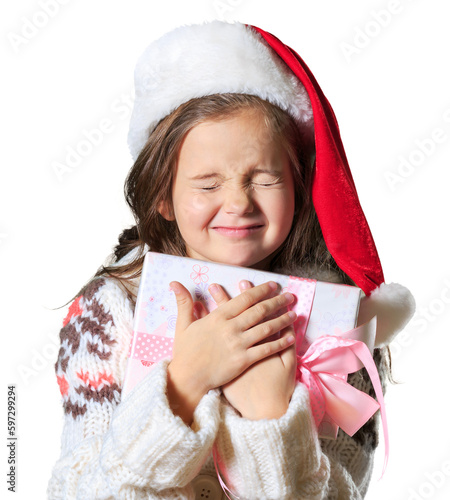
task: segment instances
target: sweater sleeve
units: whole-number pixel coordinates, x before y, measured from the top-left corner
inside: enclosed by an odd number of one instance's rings
[[[60,458],[54,467],[47,491],[49,500],[64,499],[94,500],[101,499],[192,499],[193,493],[190,484],[209,455],[217,432],[219,420],[219,391],[211,391],[202,398],[195,411],[193,425],[189,427],[171,411],[166,395],[167,371],[168,360],[160,361],[147,376],[122,400],[121,393],[127,355],[132,333],[133,308],[124,291],[113,279],[94,280],[71,305],[60,334],[61,346],[55,372],[62,395],[65,414]]]
[[[358,500],[364,498],[371,479],[374,454],[378,441],[377,427],[378,415],[373,416],[352,438],[339,429],[337,440],[319,439],[310,407],[308,390],[304,384],[297,383],[287,413],[278,419],[253,421],[243,418],[223,399],[221,405],[221,421],[216,442],[220,469],[227,485],[237,498],[248,500],[284,500],[298,498],[304,500]],[[370,393],[370,382],[366,376],[359,372],[349,377],[349,381],[360,390]]]

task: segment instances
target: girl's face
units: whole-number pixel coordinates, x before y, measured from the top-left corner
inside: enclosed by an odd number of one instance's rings
[[[287,153],[277,141],[272,138],[260,113],[246,111],[224,120],[203,122],[192,129],[185,137],[179,155],[176,174],[172,188],[173,211],[165,205],[160,212],[166,219],[175,220],[186,245],[187,256],[198,259],[234,265],[264,269],[268,267],[272,255],[285,240],[291,228],[294,212],[294,192],[293,179]]]

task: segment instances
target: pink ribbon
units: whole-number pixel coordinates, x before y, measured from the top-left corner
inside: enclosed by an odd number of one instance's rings
[[[359,339],[368,333],[373,338],[376,326],[376,317],[369,322],[355,329],[338,336],[323,336],[315,340],[302,356],[297,356],[298,366],[297,378],[306,385],[309,391],[311,407],[316,425],[319,429],[324,418],[328,418],[349,435],[353,436],[372,416],[379,408],[381,414],[385,444],[385,460],[380,480],[384,474],[387,464],[389,452],[389,445],[386,415],[383,395],[378,372],[371,353],[367,345]],[[347,375],[362,368],[366,369],[370,377],[378,402],[368,395],[347,383]]]
[[[216,445],[214,443],[212,450],[214,464],[219,483],[224,493],[229,500],[232,500],[230,496],[227,494],[229,493],[234,496],[235,500],[240,500],[232,491],[226,484],[223,480],[221,476],[221,472],[220,472],[218,463],[220,462],[220,458],[218,454],[216,449]]]

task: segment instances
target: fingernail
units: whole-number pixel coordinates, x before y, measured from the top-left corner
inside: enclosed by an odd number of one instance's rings
[[[291,319],[295,319],[297,318],[297,314],[293,311],[290,311],[287,313],[288,315]]]
[[[239,287],[241,291],[247,290],[247,289],[251,288],[250,282],[246,280],[243,280],[239,282]]]
[[[289,293],[291,292],[287,292],[284,294],[285,298],[289,301],[292,301],[294,298],[293,294]]]
[[[176,285],[173,285],[171,282],[170,286],[170,290],[176,294],[179,294],[180,290],[178,289]]]
[[[214,284],[211,284],[208,289],[211,294],[213,295],[218,293],[219,292],[219,288],[218,285]]]
[[[286,340],[288,344],[291,344],[295,342],[295,338],[292,336],[290,335],[286,337]]]
[[[269,286],[272,290],[276,290],[278,288],[278,284],[275,282],[271,281],[269,282]]]

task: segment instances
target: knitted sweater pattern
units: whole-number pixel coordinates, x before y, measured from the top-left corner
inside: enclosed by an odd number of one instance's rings
[[[195,500],[191,482],[199,474],[215,475],[211,452],[214,442],[220,457],[220,466],[226,473],[226,482],[240,500],[326,499],[333,500],[354,500],[363,498],[367,491],[372,473],[374,453],[378,443],[378,415],[373,416],[352,438],[339,430],[337,440],[322,440],[318,438],[309,403],[308,391],[302,383],[297,384],[286,414],[278,419],[253,421],[242,418],[226,401],[218,390],[209,391],[201,400],[195,411],[192,427],[188,427],[170,409],[166,395],[168,359],[157,363],[148,376],[125,397],[121,396],[128,351],[132,336],[134,306],[121,284],[112,278],[96,278],[70,306],[60,333],[61,346],[55,368],[64,410],[64,426],[61,441],[61,455],[53,469],[47,492],[49,500],[164,499]],[[367,373],[363,369],[349,377],[349,383],[374,396]],[[384,387],[387,369],[380,350],[375,349],[374,358]]]

